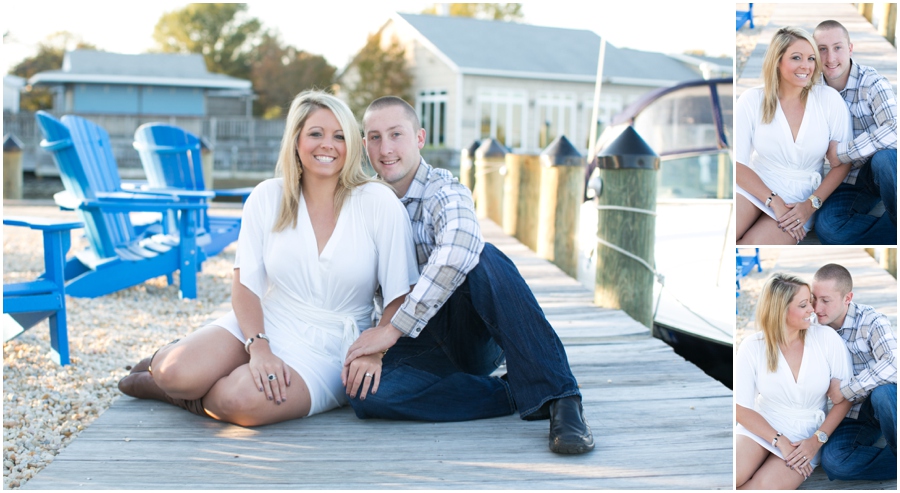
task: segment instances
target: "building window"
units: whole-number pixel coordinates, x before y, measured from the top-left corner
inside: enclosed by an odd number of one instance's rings
[[[421,91],[417,97],[418,113],[422,127],[426,130],[426,137],[425,146],[444,147],[446,140],[446,134],[447,90],[440,91]]]
[[[511,150],[520,149],[526,146],[525,138],[527,95],[525,91],[494,89],[481,89],[478,93],[478,113],[480,121],[479,139],[493,138]]]
[[[577,141],[577,117],[576,113],[577,107],[575,94],[571,93],[541,91],[537,93],[536,106],[536,122],[538,126],[536,130],[536,141],[541,149],[545,148],[551,142],[560,135],[564,135],[573,142]]]

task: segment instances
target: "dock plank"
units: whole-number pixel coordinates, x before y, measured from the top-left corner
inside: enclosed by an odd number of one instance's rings
[[[349,407],[303,419],[257,428],[245,428],[196,416],[162,403],[121,397],[23,488],[28,489],[590,489],[732,489],[732,392],[678,355],[623,312],[594,306],[592,293],[487,221],[482,224],[486,239],[496,245],[516,263],[566,347],[568,359],[582,390],[586,417],[594,431],[597,447],[591,454],[563,456],[551,453],[547,446],[548,421],[526,422],[514,416],[458,423],[430,423],[356,419]]]

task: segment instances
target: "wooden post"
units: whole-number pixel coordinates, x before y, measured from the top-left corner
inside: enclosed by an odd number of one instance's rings
[[[473,193],[475,189],[475,169],[473,161],[475,153],[481,143],[481,142],[477,140],[467,149],[463,149],[461,152],[459,178],[461,183],[465,186]]]
[[[861,15],[870,23],[872,22],[873,14],[873,3],[858,3],[858,10],[860,15]]]
[[[22,199],[23,178],[22,173],[22,159],[23,145],[21,141],[12,134],[9,134],[4,137],[3,144],[3,198],[18,200]]]
[[[718,175],[717,198],[722,199],[729,199],[733,198],[733,165],[725,152],[719,154],[718,159]]]
[[[541,174],[538,231],[538,255],[552,262],[573,278],[577,276],[576,238],[578,227],[578,217],[584,191],[585,162],[582,156],[565,136],[559,136],[540,154]]]
[[[207,140],[206,138],[201,138],[201,158],[204,184],[205,190],[213,190],[214,182],[214,150],[211,144]]]
[[[897,4],[892,2],[883,4],[883,14],[881,18],[881,24],[879,30],[880,34],[883,36],[893,45],[895,44],[897,16]]]
[[[654,266],[656,183],[659,158],[630,125],[597,156],[598,173],[600,180],[600,192],[596,199],[598,210],[596,281],[594,303],[603,307],[621,309],[637,321],[652,329],[653,274],[650,269]]]
[[[507,154],[506,159],[506,167],[507,171],[504,182],[503,219],[503,228],[505,233],[514,237],[527,246],[533,251],[537,251],[538,225],[538,209],[540,197],[540,180],[541,176],[540,155],[529,155]]]
[[[502,214],[504,179],[503,175],[505,162],[505,157],[508,152],[506,148],[494,139],[486,139],[475,152],[475,167],[476,171],[475,192],[476,212],[479,218],[489,218],[497,224],[502,224]]]

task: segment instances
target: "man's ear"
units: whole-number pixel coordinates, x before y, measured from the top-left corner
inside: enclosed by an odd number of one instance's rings
[[[853,296],[853,292],[851,291],[852,292],[848,292],[843,301],[845,305],[849,305],[849,304],[852,300]]]
[[[419,149],[423,148],[425,144],[426,131],[424,128],[420,128],[417,133],[417,144]]]

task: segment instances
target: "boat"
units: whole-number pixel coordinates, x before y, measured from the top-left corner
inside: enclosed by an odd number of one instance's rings
[[[652,334],[673,347],[676,352],[731,389],[735,314],[733,283],[734,258],[732,253],[734,236],[733,169],[731,152],[733,79],[712,79],[694,81],[652,91],[622,111],[602,133],[595,148],[600,152],[628,127],[632,127],[661,159],[657,178],[656,228],[653,267],[658,274],[653,297],[654,312]],[[580,212],[578,280],[589,289],[594,290],[596,255],[597,208],[590,198],[593,182],[588,178],[587,193]]]

